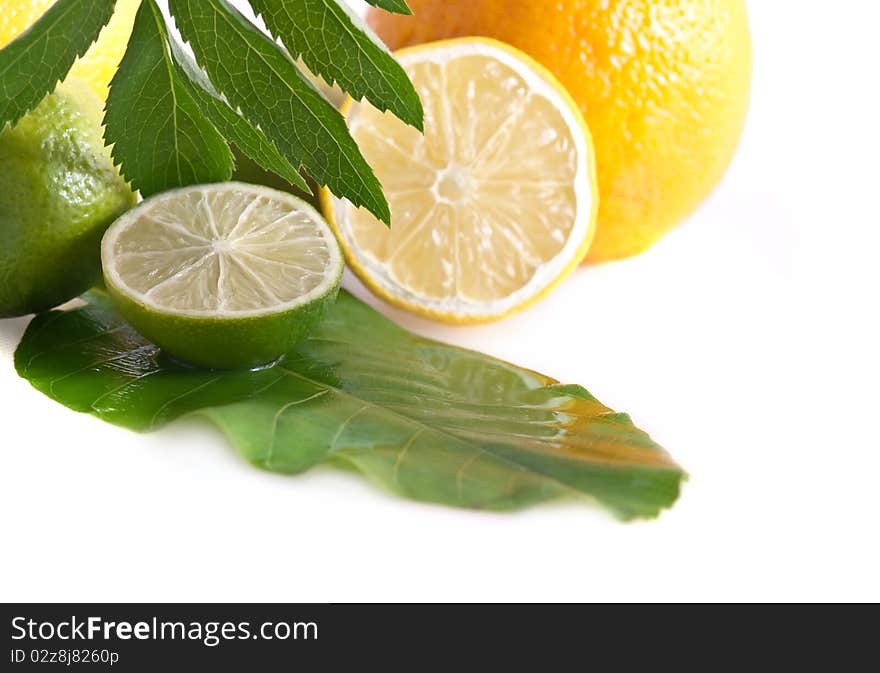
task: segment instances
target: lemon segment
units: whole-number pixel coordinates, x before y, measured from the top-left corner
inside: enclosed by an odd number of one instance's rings
[[[382,183],[392,211],[391,230],[368,213],[325,191],[321,194],[325,213],[337,232],[351,266],[370,288],[390,302],[416,312],[452,323],[482,322],[501,318],[536,302],[584,258],[593,235],[597,202],[592,140],[577,106],[550,73],[523,54],[495,41],[469,38],[412,48],[396,55],[417,88],[425,109],[425,135],[365,103],[349,102],[344,109],[351,132]]]

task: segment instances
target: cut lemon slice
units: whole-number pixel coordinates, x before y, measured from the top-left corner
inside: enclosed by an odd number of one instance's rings
[[[365,103],[348,102],[343,109],[352,134],[382,183],[393,213],[390,230],[368,213],[323,190],[321,206],[339,238],[351,267],[374,292],[392,303],[427,316],[453,323],[472,323],[498,319],[522,309],[541,298],[585,257],[593,235],[598,202],[592,140],[578,107],[553,75],[522,53],[502,43],[480,38],[465,38],[409,48],[395,54],[418,89],[425,109],[425,135]]]
[[[139,332],[177,358],[200,366],[223,369],[258,366],[281,357],[313,326],[336,295],[344,264],[337,242],[323,218],[307,203],[282,191],[241,183],[225,183],[176,189],[148,199],[119,218],[106,233],[102,242],[102,260],[106,285],[124,316]]]

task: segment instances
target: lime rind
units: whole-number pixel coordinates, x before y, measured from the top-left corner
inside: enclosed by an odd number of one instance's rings
[[[200,318],[156,312],[124,294],[108,283],[107,289],[120,313],[145,337],[159,346],[174,359],[200,368],[218,370],[254,369],[277,361],[282,358],[320,322],[336,300],[339,288],[338,282],[323,295],[304,305],[280,313],[240,318]]]

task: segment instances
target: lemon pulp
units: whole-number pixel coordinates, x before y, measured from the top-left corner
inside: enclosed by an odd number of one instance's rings
[[[521,53],[489,40],[463,39],[406,50],[397,56],[418,89],[425,109],[425,135],[366,104],[348,103],[347,114],[350,130],[382,183],[392,211],[391,230],[368,213],[324,192],[325,213],[336,228],[352,267],[371,288],[398,305],[452,322],[474,322],[502,317],[536,300],[585,256],[592,235],[596,203],[592,143],[580,113],[553,77]]]

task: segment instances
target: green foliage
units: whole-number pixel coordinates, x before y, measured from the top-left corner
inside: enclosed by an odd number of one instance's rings
[[[116,0],[57,0],[37,22],[0,52],[0,130],[8,123],[16,123],[22,116],[36,107],[67,74],[77,57],[82,56],[112,16]]]
[[[384,46],[361,30],[359,19],[335,0],[302,0],[286,3],[275,0],[251,0],[252,9],[260,13],[271,33],[282,41],[293,57],[300,57],[313,72],[320,75],[330,84],[336,83],[357,99],[369,97],[373,105],[382,110],[398,110],[405,122],[422,130],[423,126],[423,112],[419,97],[402,67],[390,59]]]
[[[236,145],[238,149],[264,170],[276,173],[292,185],[307,193],[312,192],[298,170],[280,152],[275,145],[261,130],[250,123],[247,119],[231,108],[215,90],[206,76],[172,38],[171,47],[176,67],[181,74],[191,93],[201,106],[202,111],[229,141]]]
[[[379,182],[352,139],[340,114],[300,73],[287,50],[261,32],[225,0],[171,0],[168,5],[182,34],[192,47],[198,67],[175,43],[154,0],[143,0],[125,58],[111,84],[106,117],[107,141],[115,143],[114,155],[126,177],[146,194],[166,188],[227,179],[232,170],[229,142],[257,164],[302,189],[307,187],[298,170],[302,169],[319,184],[390,223],[390,212]],[[421,129],[423,115],[421,103],[403,70],[344,4],[343,0],[253,0],[253,9],[261,13],[274,36],[308,65],[359,99],[363,98]],[[112,15],[114,0],[58,0],[31,29],[0,51],[0,127],[28,112],[66,76],[76,57],[83,54]],[[410,13],[404,0],[374,0],[371,4],[393,12]]]
[[[302,164],[319,185],[327,185],[336,194],[344,193],[353,204],[366,207],[383,221],[390,222],[390,212],[377,179],[359,151],[338,111],[317,91],[273,40],[258,29],[225,0],[170,0],[169,4],[183,38],[191,44],[198,60],[219,92],[266,133],[293,164]]]
[[[405,0],[366,0],[369,4],[386,10],[387,11],[407,15],[411,15],[412,13]]]
[[[175,67],[169,51],[166,28],[160,11],[154,0],[143,0],[137,14],[128,48],[112,81],[105,116],[105,140],[112,145],[114,159],[122,165],[123,174],[145,197],[181,185],[216,182],[231,178],[234,163],[231,152],[223,137],[205,116]]]
[[[325,462],[353,466],[377,483],[408,498],[462,507],[510,510],[561,496],[591,496],[622,518],[652,517],[675,502],[684,474],[671,458],[625,415],[612,412],[579,386],[562,385],[550,378],[477,353],[421,338],[402,329],[344,291],[324,322],[277,366],[257,371],[222,372],[191,369],[175,364],[124,322],[102,295],[91,295],[85,307],[41,314],[31,322],[15,355],[17,372],[39,390],[68,407],[134,430],[152,431],[182,416],[198,414],[213,421],[247,460],[266,470],[294,474]]]

